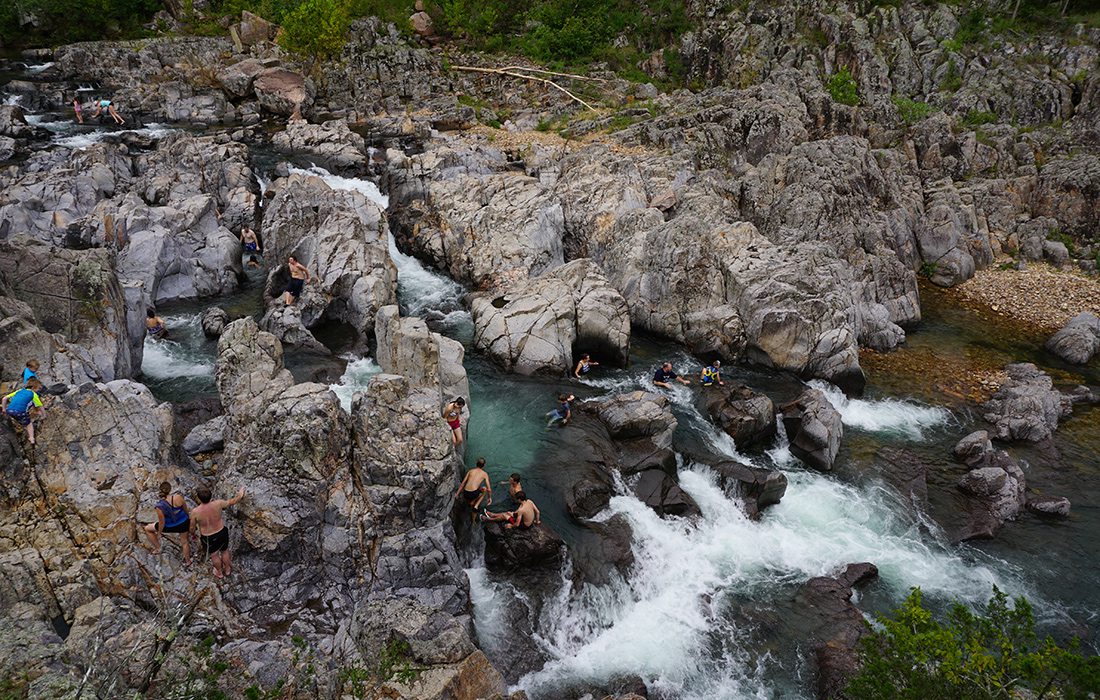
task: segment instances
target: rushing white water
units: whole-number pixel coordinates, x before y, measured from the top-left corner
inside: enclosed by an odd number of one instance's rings
[[[26,72],[32,74],[37,74],[41,73],[55,65],[53,61],[35,65],[26,65]]]
[[[158,340],[147,337],[144,342],[142,373],[154,379],[181,379],[212,378],[214,374],[214,363],[213,358],[196,350],[189,340],[196,336],[202,336],[200,315],[196,314],[163,315],[169,334],[168,339]]]
[[[154,138],[162,138],[179,130],[161,124],[151,123],[141,128],[119,131],[94,131],[53,139],[54,144],[77,150],[82,150],[102,141],[111,135],[129,133],[145,135]]]
[[[364,358],[350,357],[344,373],[335,384],[329,386],[338,397],[344,410],[350,413],[354,395],[358,392],[365,391],[372,377],[381,372],[381,368],[370,358]]]
[[[5,96],[3,102],[0,104],[7,105],[19,105],[22,100],[22,95],[10,94]]]
[[[912,402],[887,398],[875,400],[850,399],[836,386],[820,380],[812,380],[809,385],[823,392],[828,400],[839,412],[844,425],[875,432],[888,432],[902,435],[913,440],[920,440],[927,429],[946,424],[951,418],[950,412],[943,408],[926,406]]]
[[[314,165],[309,168],[301,168],[294,166],[289,166],[289,172],[293,174],[304,174],[317,176],[334,189],[355,191],[359,192],[384,209],[388,206],[388,198],[382,194],[377,185],[369,180],[354,178],[347,178],[333,174],[323,167]]]

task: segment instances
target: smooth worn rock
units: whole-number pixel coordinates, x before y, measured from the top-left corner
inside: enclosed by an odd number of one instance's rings
[[[726,386],[713,386],[704,388],[700,398],[705,407],[707,413],[725,432],[731,436],[739,450],[770,441],[776,435],[776,413],[774,404],[770,398],[741,385],[727,383]]]
[[[673,516],[688,517],[700,514],[698,506],[689,494],[682,490],[673,478],[663,470],[655,469],[648,469],[640,473],[633,489],[637,497],[661,516]]]
[[[994,425],[993,436],[996,440],[1038,442],[1051,438],[1061,419],[1067,417],[1072,411],[1072,402],[1064,395],[1053,388],[1053,382],[1049,376],[1030,363],[1010,364],[1005,369],[1007,377],[1000,387],[982,407],[984,419]]]
[[[982,462],[987,455],[993,451],[988,431],[980,430],[971,433],[960,440],[953,449],[953,454],[956,459],[972,467]]]
[[[529,528],[506,528],[500,523],[486,523],[485,528],[485,560],[487,568],[494,570],[523,569],[554,564],[560,557],[565,544],[560,536],[544,523],[533,525]]]
[[[1050,351],[1068,362],[1075,364],[1087,364],[1100,348],[1100,319],[1095,314],[1088,312],[1082,312],[1071,319],[1047,341],[1045,347]]]
[[[218,416],[193,428],[187,435],[180,446],[189,455],[211,452],[219,450],[224,446],[224,436],[226,425],[226,416]]]
[[[764,509],[779,502],[785,493],[788,482],[786,475],[781,472],[755,467],[731,460],[714,463],[711,466],[718,475],[720,484],[727,493],[741,501],[747,514],[750,518],[756,519]]]
[[[267,111],[277,115],[298,118],[306,114],[312,106],[314,95],[313,82],[299,73],[282,68],[267,68],[257,74],[253,81],[252,88],[262,108]]]
[[[223,308],[214,306],[207,309],[203,312],[200,318],[200,322],[204,335],[208,338],[214,339],[220,337],[225,327],[230,321],[229,314]]]
[[[831,470],[836,456],[839,451],[843,428],[840,415],[820,390],[807,387],[796,400],[783,406],[781,410],[785,427],[789,440],[791,453],[812,468],[824,471]]]
[[[1053,518],[1065,518],[1069,517],[1071,510],[1071,503],[1069,499],[1064,497],[1037,497],[1027,499],[1027,509],[1042,517]]]

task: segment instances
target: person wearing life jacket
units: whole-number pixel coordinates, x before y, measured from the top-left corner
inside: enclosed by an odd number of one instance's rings
[[[153,554],[161,553],[160,535],[166,533],[181,534],[181,550],[185,562],[188,566],[191,562],[190,541],[190,533],[191,527],[190,516],[184,496],[179,493],[171,493],[171,483],[165,481],[159,485],[159,499],[155,507],[157,515],[157,522],[147,524],[144,529],[153,547]]]
[[[705,387],[713,386],[716,382],[719,386],[724,386],[724,382],[721,380],[720,373],[721,364],[719,360],[715,360],[712,364],[703,368],[700,374],[700,378],[701,384]]]

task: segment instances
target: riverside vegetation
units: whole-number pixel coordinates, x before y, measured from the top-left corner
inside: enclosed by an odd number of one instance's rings
[[[0,8],[0,38],[24,54],[0,67],[0,381],[15,382],[28,359],[38,359],[47,404],[34,449],[6,418],[0,432],[0,697],[299,698],[734,700],[750,697],[1090,697],[1096,693],[1099,600],[1093,579],[1100,527],[1100,370],[1100,230],[1100,30],[1096,2],[576,2],[329,0],[130,3],[102,0],[26,0]],[[141,545],[162,480],[190,498],[200,486],[248,496],[226,514],[235,571],[216,582],[204,560],[187,568],[170,533],[159,556]],[[527,531],[475,523],[452,499],[462,473],[482,455],[494,485],[516,472],[543,519]],[[111,98],[128,124],[74,123],[70,104]],[[466,398],[463,452],[439,412],[456,397]],[[305,263],[311,282],[287,305],[288,258]],[[654,385],[653,369],[668,360],[692,385]],[[569,425],[546,428],[545,412],[573,394]],[[241,229],[259,232],[263,259],[242,257]],[[701,387],[694,376],[720,358],[724,385]],[[147,337],[147,309],[168,326],[168,339]],[[569,376],[582,352],[599,362],[588,376]]]

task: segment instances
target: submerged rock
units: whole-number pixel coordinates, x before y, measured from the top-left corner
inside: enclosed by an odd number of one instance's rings
[[[1072,403],[1069,398],[1053,388],[1053,382],[1049,376],[1030,363],[1009,364],[1005,369],[1008,376],[1001,386],[983,406],[985,420],[994,425],[993,437],[997,440],[1039,442],[1051,438],[1061,419],[1067,417],[1072,412]]]
[[[812,468],[822,471],[831,471],[836,456],[839,451],[843,428],[840,414],[832,405],[820,390],[807,387],[796,400],[785,405],[781,408],[784,424],[789,440],[791,453]]]
[[[1034,497],[1027,500],[1027,508],[1031,511],[1042,517],[1055,518],[1066,518],[1070,515],[1071,509],[1071,503],[1069,499],[1064,497]]]
[[[1089,312],[1082,312],[1070,320],[1046,342],[1046,348],[1068,362],[1076,364],[1087,364],[1100,348],[1100,318]]]

